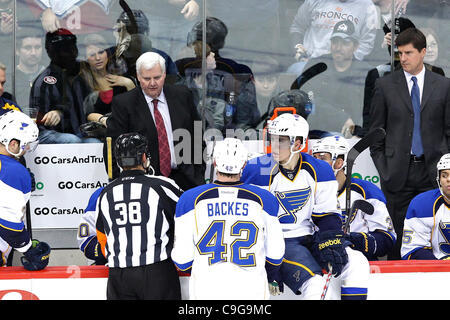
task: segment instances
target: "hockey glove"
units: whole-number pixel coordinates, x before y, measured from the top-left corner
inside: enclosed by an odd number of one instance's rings
[[[27,168],[29,172],[31,180],[31,192],[34,192],[35,190],[36,185],[35,176],[33,172],[31,172],[30,168]]]
[[[332,268],[332,274],[336,277],[340,275],[344,267],[348,261],[348,256],[345,248],[348,243],[345,238],[345,234],[341,231],[330,230],[330,231],[317,232],[314,236],[314,242],[312,250],[312,254],[321,267],[322,268],[329,272],[329,264]]]
[[[374,236],[373,237],[370,233],[358,232],[351,232],[348,236],[348,238],[352,244],[352,248],[361,252],[367,257],[370,257],[374,255],[377,248],[376,240]]]
[[[51,250],[48,244],[44,242],[40,242],[37,240],[32,240],[32,246],[24,254],[21,258],[21,261],[25,269],[31,271],[35,271],[44,269],[48,265],[49,261],[49,255]]]
[[[280,294],[284,292],[284,285],[282,280],[282,276],[280,270],[280,266],[276,265],[273,265],[267,262],[266,261],[265,267],[269,284],[269,290],[270,294],[274,296]]]

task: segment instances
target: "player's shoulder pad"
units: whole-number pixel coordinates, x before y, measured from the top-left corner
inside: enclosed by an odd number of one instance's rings
[[[421,193],[413,198],[410,203],[406,215],[406,219],[417,218],[422,218],[433,217],[439,209],[441,205],[445,205],[445,201],[438,188]]]
[[[314,157],[306,153],[301,153],[302,161],[300,169],[306,170],[312,176],[315,181],[320,182],[331,181],[336,180],[334,173],[330,165],[326,162],[322,160],[314,158]]]
[[[25,194],[31,192],[31,177],[29,171],[18,161],[10,157],[6,156],[0,156],[0,181],[13,188],[20,191]]]
[[[96,189],[92,195],[91,195],[86,208],[85,209],[85,213],[91,211],[95,211],[96,207],[96,204],[99,197],[104,188],[105,187],[101,187],[97,189]]]
[[[242,172],[241,181],[248,184],[253,184],[259,186],[269,186],[270,178],[272,170],[277,164],[276,162],[270,154],[264,154],[264,155],[250,159],[247,163]]]
[[[177,203],[175,217],[179,217],[185,214],[194,209],[194,208],[200,197],[209,191],[214,190],[212,189],[217,189],[214,184],[204,184],[206,185],[201,185],[190,189],[184,192],[180,197]]]
[[[263,209],[267,213],[272,216],[277,217],[279,208],[278,202],[274,195],[270,192],[257,186],[248,184],[244,184],[240,186],[239,185],[240,191],[237,198],[248,198],[255,201],[260,203]]]
[[[365,199],[376,199],[384,203],[386,203],[386,199],[381,189],[379,188],[373,183],[369,181],[364,180],[357,178],[351,178],[351,190],[360,193],[364,198]]]

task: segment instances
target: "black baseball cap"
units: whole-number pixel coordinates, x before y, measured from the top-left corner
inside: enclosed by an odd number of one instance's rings
[[[358,40],[355,35],[355,28],[354,23],[348,20],[344,20],[336,23],[333,29],[332,36],[331,34],[331,39],[337,37],[339,37],[345,39],[351,39],[357,41],[359,41]]]

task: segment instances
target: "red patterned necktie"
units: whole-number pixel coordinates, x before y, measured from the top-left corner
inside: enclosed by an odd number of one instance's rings
[[[167,134],[163,119],[161,114],[158,109],[158,99],[154,99],[152,102],[154,106],[154,115],[155,123],[158,135],[159,154],[160,168],[161,174],[167,177],[170,175],[171,169],[171,160],[170,151]]]

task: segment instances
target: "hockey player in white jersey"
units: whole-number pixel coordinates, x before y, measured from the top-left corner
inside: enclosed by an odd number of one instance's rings
[[[366,299],[369,270],[368,260],[360,253],[346,246],[350,244],[344,237],[337,197],[338,185],[332,170],[328,164],[300,151],[304,148],[309,131],[308,123],[299,115],[284,113],[268,123],[268,131],[272,154],[262,156],[249,162],[243,172],[244,182],[265,186],[277,199],[280,205],[278,216],[283,228],[286,248],[281,270],[284,283],[296,294],[301,294],[300,299],[321,299],[326,280],[322,271],[330,272],[340,280],[339,292],[332,291],[326,298],[357,299]]]
[[[215,182],[188,190],[181,196],[177,205],[175,223],[175,242],[171,257],[180,271],[191,272],[189,284],[189,298],[194,300],[201,299],[239,299],[254,300],[269,299],[270,293],[275,294],[277,289],[283,290],[279,269],[284,253],[284,242],[281,227],[277,218],[278,204],[274,196],[266,190],[240,182],[240,176],[247,159],[247,151],[239,139],[227,138],[216,143],[213,156],[217,178]]]
[[[386,205],[386,200],[381,190],[374,184],[368,181],[351,177],[351,206],[354,201],[360,199],[367,201],[374,207],[373,215],[366,215],[360,210],[357,211],[355,216],[350,220],[349,239],[353,244],[353,248],[361,252],[366,256],[368,260],[378,260],[378,258],[386,255],[392,248],[396,240],[396,235]],[[335,135],[323,138],[315,142],[312,148],[312,153],[315,158],[326,161],[332,168],[335,173],[338,184],[338,198],[342,213],[343,223],[347,217],[345,210],[346,200],[346,192],[345,188],[346,178],[346,159],[350,146],[344,137]]]
[[[85,257],[95,262],[95,265],[105,265],[107,261],[102,252],[100,244],[97,239],[96,222],[97,218],[96,213],[96,209],[97,201],[104,187],[100,187],[94,191],[90,198],[86,207],[83,214],[80,219],[80,223],[78,227],[77,238],[78,245],[80,249],[83,253]]]
[[[405,219],[401,250],[402,259],[409,260],[417,259],[420,260],[450,260],[450,154],[449,152],[441,157],[437,165],[437,178],[438,188],[422,193],[413,198],[408,208]]]
[[[0,265],[5,265],[12,248],[24,254],[21,258],[22,263],[27,270],[41,270],[47,266],[49,259],[50,247],[44,242],[40,242],[30,238],[30,235],[23,222],[26,206],[31,194],[31,177],[29,171],[17,160],[27,152],[33,152],[38,143],[38,129],[34,121],[25,114],[19,111],[12,110],[0,116],[0,247],[2,258]]]

